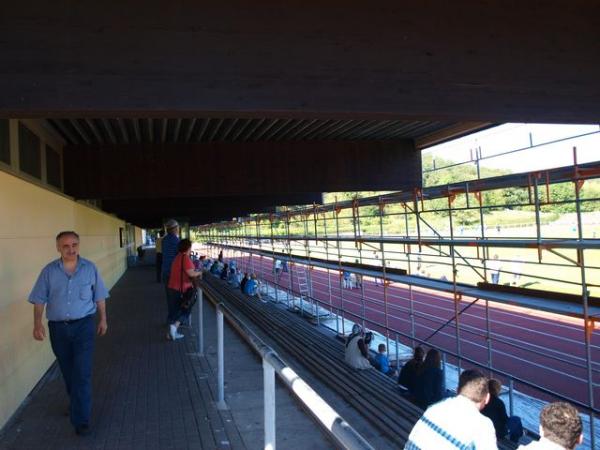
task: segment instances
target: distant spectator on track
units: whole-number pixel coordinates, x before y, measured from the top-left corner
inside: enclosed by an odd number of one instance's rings
[[[385,374],[389,376],[397,376],[397,371],[390,366],[389,358],[386,351],[386,345],[382,343],[378,345],[378,352],[374,359],[375,361],[375,367],[380,371]]]
[[[423,364],[425,353],[422,347],[419,346],[415,347],[412,359],[405,363],[400,372],[398,383],[406,387],[410,395],[414,397],[416,393],[416,388],[417,378]]]
[[[353,327],[353,332],[349,337],[346,344],[345,353],[345,360],[348,365],[353,368],[363,370],[373,368],[368,358],[369,358],[367,337],[363,333],[362,326],[355,324]]]
[[[489,399],[488,380],[482,373],[476,370],[466,370],[460,375],[457,396],[450,398],[429,407],[413,428],[404,447],[405,450],[425,449],[440,450],[471,449],[476,450],[497,450],[495,431],[492,422],[480,413]]]
[[[274,269],[273,269],[275,277],[276,282],[278,282],[280,275],[282,271],[282,261],[278,259],[277,258],[274,262]]]
[[[521,276],[522,271],[523,263],[521,255],[517,255],[517,256],[513,262],[511,268],[512,273],[513,271],[513,279],[512,284],[516,286],[517,285],[519,284]]]
[[[501,268],[501,263],[498,258],[498,254],[494,254],[493,258],[492,260],[488,262],[488,270],[490,271],[492,284],[499,284],[500,274]]]
[[[437,402],[443,399],[445,395],[445,384],[444,373],[441,367],[441,357],[440,352],[434,349],[430,349],[427,353],[423,366],[417,376],[415,395],[417,405],[424,409]],[[488,390],[486,386],[486,391]]]
[[[583,442],[583,431],[581,419],[576,409],[567,403],[563,402],[555,402],[547,405],[543,408],[540,414],[540,424],[539,428],[540,440],[524,446],[520,446],[519,449],[538,450],[573,450]]]
[[[343,287],[346,289],[352,289],[351,273],[349,271],[345,270],[344,269],[342,276],[343,280]]]

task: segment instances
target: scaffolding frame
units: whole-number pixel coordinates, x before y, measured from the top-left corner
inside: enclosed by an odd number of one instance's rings
[[[573,166],[469,181],[368,197],[298,208],[286,208],[271,214],[260,214],[198,228],[200,239],[207,244],[227,248],[235,252],[265,256],[264,244],[270,244],[269,252],[273,263],[284,252],[290,262],[290,271],[295,270],[295,259],[300,258],[308,269],[309,279],[312,269],[323,265],[311,259],[316,252],[336,265],[339,276],[339,307],[334,307],[331,268],[327,267],[328,299],[324,305],[338,312],[342,320],[341,333],[345,330],[344,321],[348,314],[356,315],[345,307],[343,276],[353,258],[361,267],[368,261],[369,270],[352,269],[360,278],[360,319],[363,324],[368,320],[365,310],[365,294],[362,279],[376,270],[383,286],[383,308],[384,323],[380,324],[384,330],[388,349],[391,335],[398,341],[398,331],[389,328],[388,289],[395,277],[387,272],[393,262],[405,262],[407,275],[401,279],[408,287],[408,313],[411,330],[409,337],[411,343],[428,343],[417,338],[416,331],[413,286],[418,286],[419,270],[424,262],[423,255],[447,259],[452,272],[445,291],[451,293],[454,310],[453,317],[435,331],[430,338],[449,324],[454,323],[456,348],[453,352],[444,351],[454,358],[460,370],[463,361],[461,316],[470,306],[483,300],[486,320],[485,338],[487,353],[486,369],[493,373],[500,373],[493,366],[493,341],[490,317],[490,303],[494,299],[477,297],[461,310],[465,289],[458,277],[458,270],[466,267],[487,283],[491,272],[489,265],[491,248],[532,249],[537,251],[538,264],[579,269],[579,280],[570,283],[579,287],[581,295],[581,312],[587,387],[587,402],[580,402],[538,386],[541,391],[572,402],[589,414],[591,419],[600,412],[595,405],[594,365],[599,365],[592,358],[592,336],[598,316],[590,306],[590,288],[600,286],[589,282],[587,271],[600,268],[586,263],[586,252],[600,249],[600,239],[586,237],[583,230],[582,205],[587,202],[600,202],[600,198],[582,198],[581,191],[585,181],[600,178],[600,162],[577,165],[577,149],[573,147]],[[491,238],[485,223],[485,211],[500,208],[533,208],[535,236],[529,238]],[[544,206],[575,204],[576,237],[568,238],[543,238],[541,213]],[[514,187],[527,189],[527,203],[484,204],[483,192]],[[456,214],[474,210],[479,214],[479,237],[460,237],[456,236]],[[552,199],[551,185],[571,182],[574,199],[557,201]],[[431,213],[447,215],[449,225],[447,233],[438,232],[424,216]],[[394,216],[402,216],[405,232],[389,236],[386,232],[385,219]],[[378,234],[365,234],[362,225],[371,218],[378,221]],[[427,208],[425,203],[446,198],[446,207]],[[544,251],[559,258],[561,263],[544,263]],[[476,257],[465,256],[461,252],[463,248],[476,251]],[[351,232],[343,232],[340,223],[349,220]],[[592,448],[595,442],[594,420],[590,420]],[[454,201],[463,194],[466,206],[457,206]],[[478,177],[481,152],[477,151],[475,159]],[[375,207],[376,213],[365,215],[366,207]],[[309,299],[317,305],[322,301],[315,298],[310,291]],[[248,224],[255,223],[255,233],[248,233]],[[373,251],[374,258],[365,258],[364,251]],[[577,258],[573,258],[562,251],[574,251]],[[288,292],[294,291],[291,273]],[[512,387],[515,377],[506,374]],[[396,211],[385,213],[392,206],[396,206]],[[416,261],[418,274],[412,273]],[[266,226],[269,233],[260,233]],[[330,233],[332,221],[335,234]],[[498,270],[499,274],[512,272]],[[529,277],[544,280],[541,276]],[[531,385],[525,380],[517,381]],[[476,261],[483,261],[478,267]]]

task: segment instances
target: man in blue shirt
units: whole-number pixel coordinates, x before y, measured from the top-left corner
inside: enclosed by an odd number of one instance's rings
[[[162,238],[162,279],[165,286],[165,290],[167,306],[167,325],[170,325],[171,310],[174,306],[169,298],[168,287],[172,264],[178,252],[179,238],[179,225],[177,221],[172,218],[165,223],[165,227],[168,233]]]
[[[259,300],[263,301],[262,297],[258,289],[259,287],[259,283],[257,279],[256,274],[253,273],[250,278],[246,283],[244,287],[244,293],[250,296],[255,296],[259,298]]]
[[[107,331],[105,300],[108,296],[108,292],[96,267],[92,262],[79,256],[79,235],[73,231],[63,231],[56,236],[56,247],[61,257],[45,266],[38,278],[29,297],[29,302],[34,305],[34,323],[33,338],[40,341],[45,340],[46,332],[41,319],[46,308],[51,346],[59,364],[70,400],[70,419],[78,435],[90,434],[91,398],[92,389],[91,380],[95,328],[98,335],[103,336]],[[94,317],[97,311],[99,317],[98,326],[94,326]]]

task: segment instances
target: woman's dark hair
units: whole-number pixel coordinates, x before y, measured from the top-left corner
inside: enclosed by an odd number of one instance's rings
[[[425,355],[424,349],[420,346],[416,346],[414,350],[413,359],[419,361],[419,362],[423,362],[423,359]]]
[[[440,352],[435,349],[430,349],[427,353],[426,357],[424,362],[423,369],[430,368],[430,367],[440,369],[441,367],[441,357]]]
[[[183,253],[187,251],[191,248],[192,244],[190,240],[186,238],[181,240],[180,241],[178,245],[178,251],[179,253]]]
[[[371,332],[366,332],[364,338],[364,340],[365,344],[369,344],[372,341],[373,337],[373,333]]]

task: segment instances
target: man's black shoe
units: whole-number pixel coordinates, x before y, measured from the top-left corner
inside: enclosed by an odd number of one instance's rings
[[[85,425],[79,425],[75,427],[75,431],[77,435],[82,436],[86,436],[90,434],[91,432],[91,428],[87,425],[83,424]]]

